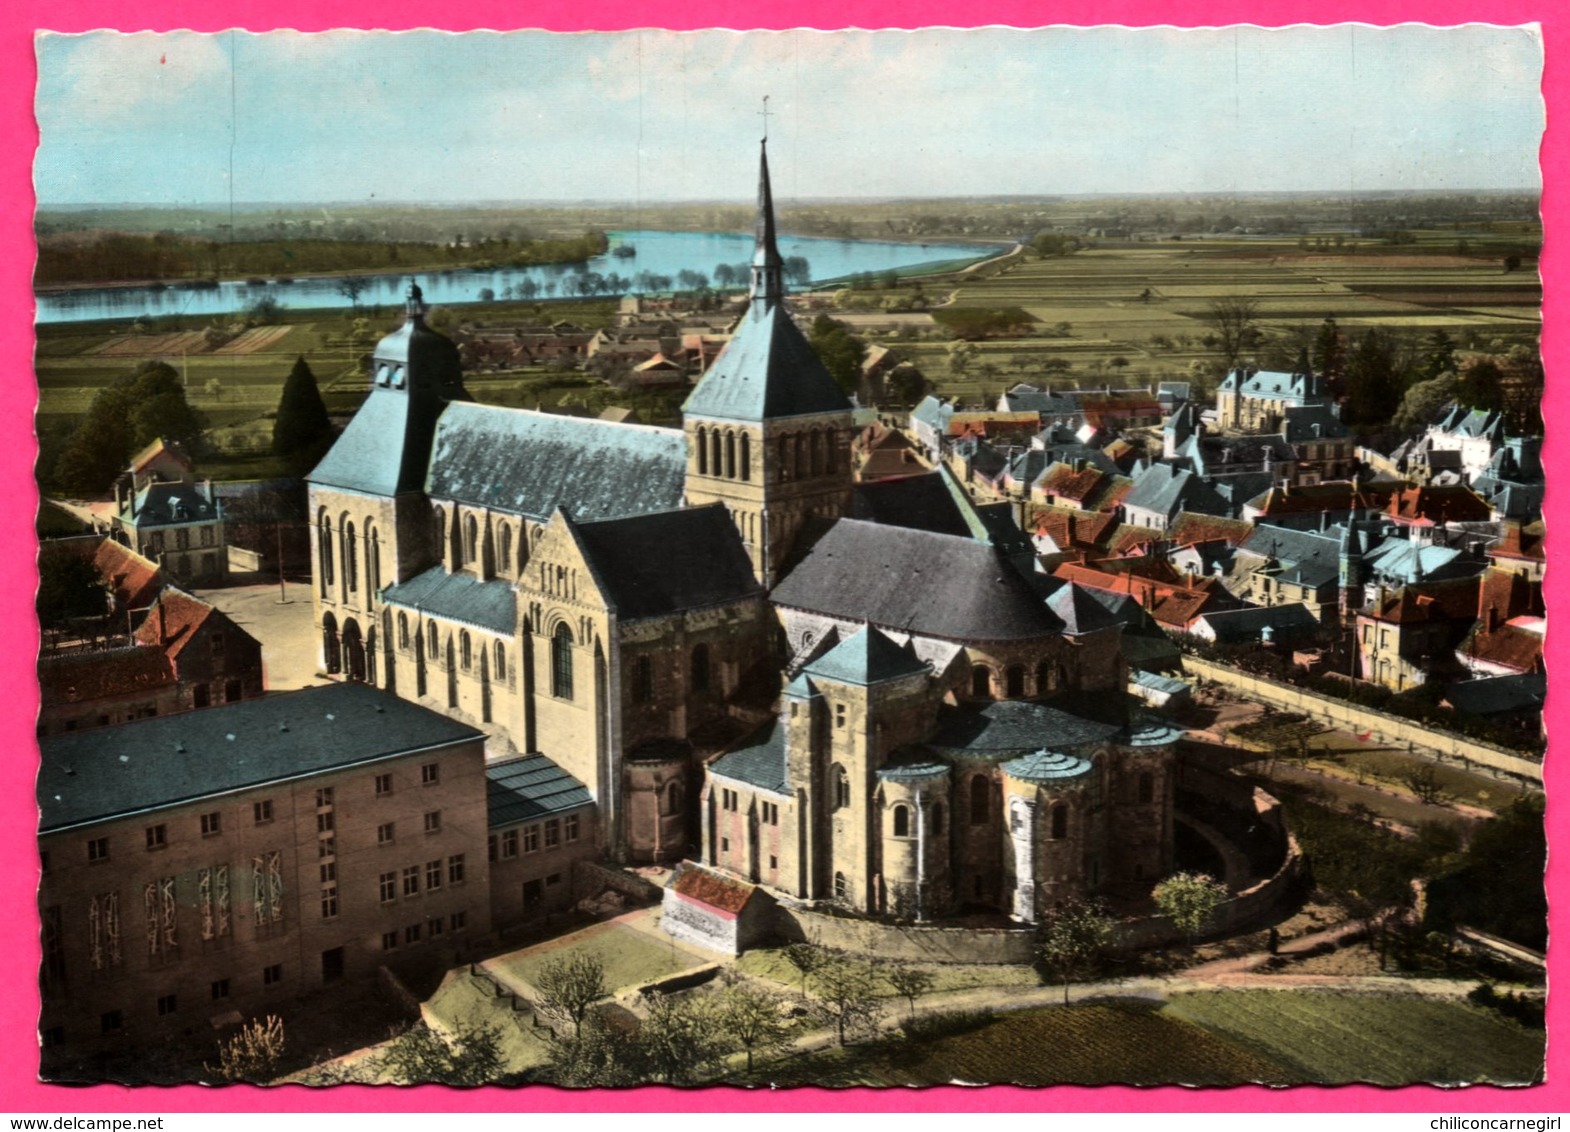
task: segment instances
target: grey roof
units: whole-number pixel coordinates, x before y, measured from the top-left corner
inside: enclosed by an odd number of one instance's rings
[[[1302,406],[1289,406],[1285,409],[1282,433],[1287,441],[1295,444],[1315,440],[1347,437],[1349,431],[1331,405],[1321,403]]]
[[[911,751],[897,756],[876,770],[877,777],[885,781],[916,782],[941,778],[950,772],[950,765],[923,752]]]
[[[1036,412],[1045,417],[1073,417],[1081,412],[1080,396],[1076,392],[1055,393],[1048,389],[1044,391],[1031,386],[1020,386],[1005,393],[1000,401],[1000,407],[1003,411]]]
[[[1484,715],[1516,711],[1541,709],[1544,705],[1547,693],[1547,678],[1545,673],[1538,672],[1485,678],[1457,683],[1446,690],[1445,697],[1456,710],[1467,714]]]
[[[1239,381],[1244,396],[1302,404],[1322,399],[1322,383],[1317,375],[1277,371],[1259,370],[1251,372],[1235,368],[1226,375],[1219,387],[1222,392],[1231,392],[1238,388]]]
[[[1219,497],[1192,472],[1161,463],[1154,463],[1137,476],[1122,504],[1127,508],[1140,508],[1172,517],[1182,503],[1186,509],[1217,514],[1224,513],[1225,507]]]
[[[334,684],[41,740],[37,796],[41,812],[40,833],[183,804],[198,799],[482,738],[481,731],[358,682]]]
[[[685,488],[686,442],[681,431],[457,402],[446,409],[438,423],[426,489],[431,496],[523,515],[542,523],[560,506],[580,523],[680,508]]]
[[[495,829],[591,805],[593,801],[587,787],[543,754],[531,754],[489,763],[486,768],[488,815],[488,828]]]
[[[1183,729],[1164,717],[1150,712],[1140,712],[1131,722],[1118,741],[1120,745],[1134,747],[1164,746],[1177,742],[1185,733]]]
[[[574,525],[574,532],[606,600],[621,619],[632,620],[738,601],[763,593],[733,521],[722,504]]]
[[[912,421],[921,423],[936,430],[940,434],[945,431],[949,420],[955,412],[953,404],[928,394],[910,413]]]
[[[1267,627],[1274,633],[1286,636],[1295,636],[1314,631],[1320,624],[1306,605],[1299,602],[1268,607],[1255,607],[1206,613],[1197,619],[1208,624],[1219,643],[1257,641]]]
[[[937,731],[930,745],[941,749],[978,755],[1033,752],[1050,742],[1054,748],[1067,750],[1107,740],[1119,732],[1120,726],[1087,719],[1048,704],[1028,701],[996,701],[979,708],[970,705],[940,708]]]
[[[1040,450],[1048,456],[1049,462],[1059,462],[1072,465],[1076,460],[1082,460],[1087,465],[1095,468],[1109,475],[1118,474],[1120,470],[1116,462],[1104,450],[1076,442],[1049,442]],[[1040,474],[1045,474],[1046,468]]]
[[[1135,668],[1130,671],[1131,682],[1156,691],[1176,695],[1192,691],[1192,687],[1187,681]]]
[[[1240,545],[1241,549],[1261,557],[1274,557],[1280,563],[1282,580],[1316,589],[1339,580],[1340,556],[1343,528],[1339,525],[1330,526],[1322,531],[1296,529],[1271,523],[1259,523]]]
[[[922,530],[961,537],[975,537],[979,532],[967,521],[967,512],[950,490],[944,475],[940,470],[908,476],[858,483],[853,487],[851,517],[876,523]]]
[[[1070,582],[1062,585],[1047,598],[1047,605],[1063,624],[1063,632],[1069,635],[1080,635],[1121,625],[1121,621],[1087,589]]]
[[[221,517],[218,506],[194,484],[182,483],[153,483],[142,489],[136,496],[136,514],[131,521],[140,528],[195,522],[211,522]]]
[[[1005,762],[1000,766],[1004,772],[1017,780],[1034,783],[1065,782],[1085,776],[1093,770],[1093,764],[1089,759],[1060,752],[1043,749]]]
[[[856,621],[864,621],[897,631],[957,640],[1009,640],[1038,637],[1059,632],[1063,626],[1021,575],[996,548],[972,539],[846,519],[835,523],[773,591],[770,598],[777,604]]]
[[[807,675],[841,683],[866,686],[929,671],[928,665],[920,660],[908,649],[897,644],[881,631],[869,625],[807,665],[802,671]]]
[[[805,415],[851,411],[851,404],[780,302],[767,306],[754,302],[739,323],[734,334],[682,407],[685,416],[751,422]]]
[[[747,745],[724,755],[709,766],[710,774],[746,783],[777,794],[788,794],[790,789],[785,741],[785,725],[777,718],[764,730],[757,733]]]
[[[465,574],[450,574],[441,566],[435,566],[404,582],[387,587],[382,593],[385,602],[499,633],[513,633],[517,627],[517,594],[509,583],[497,580],[482,581]]]

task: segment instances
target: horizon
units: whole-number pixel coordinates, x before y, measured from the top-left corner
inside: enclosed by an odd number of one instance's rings
[[[632,207],[751,201],[755,194],[757,140],[766,123],[778,200],[836,202],[1285,194],[1329,195],[1540,192],[1542,37],[1537,27],[1392,27],[1076,28],[813,32],[433,33],[429,32],[37,34],[37,209],[265,207],[386,204],[449,207],[482,203]]]

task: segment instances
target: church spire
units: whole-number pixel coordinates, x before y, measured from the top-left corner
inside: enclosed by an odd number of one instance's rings
[[[776,243],[775,219],[767,158],[766,137],[761,144],[759,195],[755,253],[752,260],[752,275],[751,298],[754,311],[760,313],[780,303],[784,297],[783,262]]]

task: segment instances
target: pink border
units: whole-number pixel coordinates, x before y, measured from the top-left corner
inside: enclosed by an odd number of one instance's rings
[[[711,1110],[715,1111],[920,1110],[1339,1111],[1563,1111],[1570,1106],[1561,1028],[1570,1023],[1570,1002],[1562,993],[1550,998],[1550,1084],[1530,1089],[1338,1088],[1197,1090],[1067,1087],[1041,1091],[1014,1088],[863,1091],[853,1099],[819,1090],[751,1093],[727,1089],[687,1092],[654,1088],[612,1094],[494,1090],[460,1095],[435,1087],[396,1091],[349,1088],[330,1090],[55,1088],[34,1082],[36,995],[30,989],[39,954],[32,916],[35,812],[32,795],[35,627],[30,598],[37,576],[26,553],[34,508],[30,310],[34,56],[32,30],[82,31],[97,28],[218,31],[227,28],[324,30],[339,26],[586,29],[744,27],[913,27],[949,24],[1160,24],[1196,25],[1367,22],[1541,24],[1548,56],[1544,91],[1550,125],[1543,151],[1544,211],[1551,224],[1567,215],[1567,151],[1558,115],[1570,112],[1564,41],[1570,14],[1545,0],[1208,0],[1200,6],[1165,0],[1062,0],[1048,7],[1011,0],[952,6],[928,0],[790,0],[746,7],[720,0],[651,4],[629,0],[589,0],[521,5],[514,0],[467,0],[462,18],[443,19],[429,2],[344,0],[155,0],[132,7],[109,0],[14,0],[0,9],[0,131],[13,142],[0,153],[0,232],[15,252],[0,272],[0,300],[14,313],[0,328],[0,371],[9,375],[11,409],[0,421],[0,479],[16,487],[13,504],[0,513],[1,544],[15,551],[0,558],[0,623],[9,627],[0,672],[13,691],[11,708],[0,716],[0,749],[6,753],[0,827],[0,858],[12,862],[0,881],[10,915],[0,918],[0,950],[14,965],[0,1004],[0,1110],[24,1112],[327,1111]],[[1570,408],[1570,389],[1558,377],[1570,363],[1570,333],[1560,326],[1570,272],[1556,239],[1549,239],[1542,265],[1546,284],[1544,349],[1551,380],[1545,418]],[[1546,453],[1551,468],[1570,459],[1570,443],[1562,430],[1549,429]],[[1552,672],[1570,663],[1570,635],[1555,632],[1547,638]],[[1556,625],[1570,610],[1556,570],[1550,573],[1549,603]],[[1557,852],[1548,867],[1551,892],[1570,885],[1570,868]],[[1570,707],[1555,694],[1549,705],[1551,727],[1570,725]],[[1560,490],[1547,498],[1554,531],[1567,509]],[[1557,841],[1570,827],[1562,809],[1550,808],[1551,834]],[[1570,924],[1561,902],[1551,913],[1556,934]],[[1550,769],[1551,792],[1565,789],[1563,775]],[[1563,948],[1556,948],[1551,962],[1557,974]]]

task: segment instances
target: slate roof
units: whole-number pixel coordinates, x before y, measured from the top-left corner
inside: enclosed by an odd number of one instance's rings
[[[1282,430],[1282,434],[1288,442],[1299,443],[1342,438],[1349,435],[1349,430],[1329,404],[1290,406],[1285,409]]]
[[[1194,473],[1157,462],[1134,479],[1133,487],[1122,500],[1124,508],[1139,508],[1170,516],[1176,512],[1181,502],[1187,510],[1220,512],[1225,509],[1218,497]]]
[[[850,403],[781,302],[766,306],[754,302],[740,321],[732,337],[683,405],[684,416],[737,421],[756,421],[825,413],[850,412]]]
[[[1458,548],[1419,543],[1411,539],[1392,536],[1385,539],[1365,555],[1364,564],[1378,579],[1399,583],[1480,573],[1484,564],[1463,558],[1462,551]]]
[[[426,478],[435,416],[441,411],[440,405],[410,398],[404,391],[376,386],[315,469],[306,477],[309,483],[385,496],[419,491]]]
[[[735,526],[724,506],[717,504],[592,523],[574,523],[574,532],[605,597],[620,619],[634,620],[744,600],[762,592]]]
[[[483,738],[481,731],[360,683],[334,684],[41,740],[37,793],[43,833],[155,809],[180,805],[194,800]]]
[[[995,701],[978,708],[972,705],[940,707],[936,732],[930,746],[979,756],[1012,752],[1026,753],[1035,751],[1049,743],[1056,749],[1072,750],[1077,747],[1108,740],[1120,730],[1119,726],[1087,719],[1048,704],[1028,701]]]
[[[1069,582],[1061,584],[1047,600],[1047,605],[1063,623],[1063,633],[1072,636],[1081,635],[1120,625],[1119,619],[1115,616],[1086,589]]]
[[[486,767],[486,782],[489,828],[493,830],[592,805],[593,799],[584,784],[543,754],[530,754],[488,763]]]
[[[921,530],[961,537],[976,537],[978,531],[969,524],[963,505],[955,498],[941,470],[927,473],[856,484],[853,489],[850,517],[875,523]]]
[[[776,718],[764,729],[755,734],[748,744],[724,755],[709,765],[709,774],[744,783],[778,794],[789,794],[790,786],[785,741],[785,724]]]
[[[386,603],[406,607],[423,613],[498,633],[514,633],[517,627],[517,593],[509,583],[498,580],[481,581],[467,574],[449,574],[443,566],[435,566],[403,582],[387,587],[381,596]]]
[[[1260,370],[1250,373],[1245,370],[1235,369],[1227,374],[1220,385],[1220,390],[1229,393],[1237,389],[1240,380],[1243,397],[1277,400],[1302,404],[1318,399],[1321,395],[1319,380],[1316,375]]]
[[[137,493],[133,514],[125,516],[139,528],[216,520],[220,515],[219,506],[194,484],[176,483],[153,483]]]
[[[1545,703],[1547,692],[1547,676],[1540,672],[1492,677],[1456,683],[1446,690],[1445,697],[1457,711],[1474,715],[1486,715],[1525,710],[1541,710]]]
[[[1087,758],[1044,749],[1005,762],[1000,766],[1004,773],[1017,780],[1033,783],[1066,782],[1085,776],[1093,770],[1093,763]]]
[[[1321,624],[1304,603],[1292,603],[1268,607],[1253,607],[1235,610],[1215,611],[1203,614],[1197,620],[1209,625],[1218,643],[1259,641],[1266,627],[1282,638],[1311,633]]]
[[[851,620],[864,621],[898,631],[955,640],[1012,640],[1039,637],[1060,631],[1061,625],[1027,582],[996,548],[972,539],[845,519],[835,524],[774,589],[770,599],[777,604]]]
[[[939,778],[951,772],[949,764],[919,751],[909,751],[896,756],[876,770],[877,777],[885,781],[912,782],[924,781]]]
[[[686,444],[682,431],[466,403],[454,403],[440,416],[425,489],[432,498],[486,507],[545,522],[558,506],[564,509],[580,523],[680,508],[685,490]]]
[[[867,626],[805,666],[803,670],[807,675],[846,684],[866,686],[927,672],[928,666],[907,649],[897,644],[876,627]]]
[[[1077,416],[1081,410],[1080,396],[1075,392],[1055,393],[1050,389],[1042,390],[1032,386],[1022,385],[1005,393],[1000,401],[1000,408],[1005,411],[1024,412],[1035,412],[1043,417],[1066,418]]]

